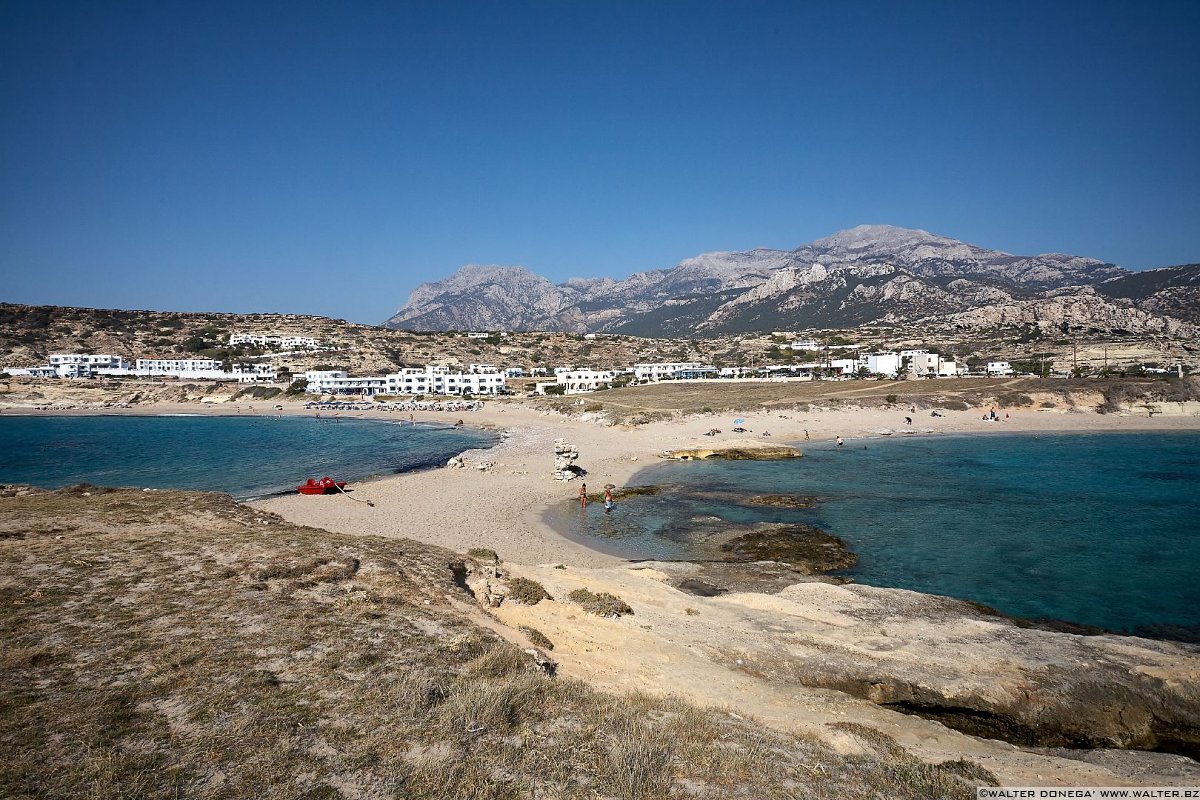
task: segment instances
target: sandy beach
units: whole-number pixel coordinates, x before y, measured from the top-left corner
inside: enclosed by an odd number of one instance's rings
[[[1054,410],[1000,410],[998,422],[981,420],[987,409],[962,411],[943,410],[938,418],[924,412],[859,408],[826,411],[705,415],[632,427],[611,427],[592,421],[549,413],[514,403],[488,403],[482,411],[460,414],[415,411],[416,420],[446,424],[462,417],[467,424],[503,431],[504,441],[489,450],[467,452],[465,470],[442,469],[387,477],[357,485],[355,496],[374,503],[373,508],[363,503],[298,496],[271,498],[255,504],[295,522],[347,533],[412,538],[463,552],[474,547],[492,548],[505,560],[522,564],[565,563],[581,566],[613,565],[619,560],[568,541],[547,526],[542,518],[547,507],[578,496],[579,481],[564,482],[551,478],[554,439],[562,438],[578,447],[590,491],[598,491],[608,482],[622,487],[642,468],[659,463],[664,450],[743,441],[795,444],[798,448],[827,446],[838,435],[849,442],[880,436],[880,430],[915,436],[1077,431],[1082,432],[1147,430],[1162,431],[1200,429],[1200,417],[1112,415]],[[354,416],[396,418],[384,412],[343,412]],[[731,433],[734,418],[743,419],[747,434]],[[270,413],[268,403],[244,413]],[[724,431],[713,438],[703,435],[713,427]],[[485,471],[474,468],[483,461],[493,465]],[[307,413],[293,405],[283,413]]]

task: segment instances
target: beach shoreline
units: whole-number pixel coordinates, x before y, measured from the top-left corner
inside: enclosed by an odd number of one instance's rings
[[[691,447],[753,443],[790,444],[802,449],[843,437],[848,447],[883,437],[946,435],[983,436],[1018,433],[1090,433],[1200,430],[1200,416],[1109,414],[1059,408],[1000,410],[997,421],[985,421],[988,407],[963,410],[938,409],[938,417],[904,408],[846,407],[797,411],[765,410],[684,416],[637,425],[609,425],[590,415],[568,416],[514,400],[488,400],[479,411],[347,411],[338,414],[341,419],[399,422],[448,427],[461,420],[464,426],[499,436],[491,448],[468,450],[461,454],[466,468],[455,470],[435,466],[356,481],[354,495],[375,504],[324,501],[287,493],[246,501],[295,522],[352,534],[410,538],[463,552],[479,546],[495,550],[506,560],[526,565],[566,561],[583,566],[611,565],[625,560],[567,537],[549,525],[548,516],[564,503],[576,498],[581,480],[561,481],[552,478],[554,440],[562,438],[579,448],[585,482],[598,491],[604,484],[629,485],[643,469],[658,463],[666,451]],[[144,416],[305,417],[322,413],[303,407],[310,398],[235,403],[157,403],[121,408],[40,409],[8,406],[1,410],[7,416]],[[744,419],[745,434],[731,433],[733,419]],[[704,434],[719,426],[722,432],[712,438]]]
[[[563,438],[580,449],[579,465],[588,471],[583,479],[594,492],[608,483],[627,486],[643,468],[657,464],[666,450],[750,441],[794,444],[799,449],[843,437],[849,444],[879,437],[884,429],[895,431],[892,436],[979,435],[1014,433],[1092,433],[1126,431],[1200,431],[1200,417],[1124,415],[1022,409],[999,413],[1000,421],[984,422],[981,409],[938,411],[943,416],[914,418],[913,434],[902,433],[907,409],[853,408],[785,413],[756,411],[735,415],[701,415],[631,426],[608,426],[595,419],[566,416],[507,400],[462,415],[465,425],[498,432],[501,440],[491,449],[465,453],[465,470],[436,469],[381,477],[358,485],[358,495],[375,503],[374,509],[350,503],[315,505],[310,498],[287,496],[255,502],[292,521],[344,532],[407,537],[465,552],[473,547],[486,547],[519,564],[538,564],[567,561],[581,565],[612,565],[617,558],[567,538],[547,524],[547,513],[578,496],[580,480],[565,482],[552,478],[554,439]],[[412,412],[415,420],[427,422],[446,419],[437,412]],[[745,434],[728,433],[733,418],[744,419]],[[360,412],[364,418],[387,417],[389,412]],[[464,519],[488,520],[486,525],[455,524]],[[725,432],[710,438],[703,434],[719,425]],[[442,513],[448,508],[457,509],[456,515]]]

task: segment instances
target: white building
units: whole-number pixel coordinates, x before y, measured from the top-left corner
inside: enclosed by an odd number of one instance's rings
[[[340,370],[328,370],[326,371],[309,371],[304,374],[307,384],[306,391],[315,394],[373,396],[387,391],[387,379],[380,376],[350,377],[347,372]]]
[[[509,367],[504,370],[505,377],[510,378],[522,378],[526,376],[526,372],[523,368],[517,367]]]
[[[595,391],[602,386],[609,386],[616,377],[616,372],[611,370],[576,369],[569,372],[557,373],[556,378],[556,383],[565,387],[565,394],[575,394]]]
[[[885,352],[883,353],[873,353],[867,354],[863,357],[865,365],[871,373],[879,375],[894,375],[900,370],[901,364],[901,358],[900,354],[893,352]]]
[[[143,358],[136,360],[136,371],[152,374],[175,374],[216,371],[222,371],[222,362],[212,359],[157,359]]]
[[[674,379],[677,373],[684,370],[696,370],[705,366],[700,362],[665,362],[661,363],[639,363],[634,365],[634,376],[639,381],[659,381],[665,379]]]
[[[244,345],[250,345],[260,347],[276,346],[289,349],[318,349],[321,345],[314,337],[288,336],[265,334],[230,334],[229,341],[229,346]]]
[[[47,366],[41,366],[37,367],[26,368],[14,367],[3,367],[0,371],[7,374],[12,377],[53,378],[59,377],[57,372],[53,367]]]
[[[836,371],[842,375],[852,375],[857,373],[862,363],[856,358],[844,358],[842,359],[830,359],[827,363],[827,367]]]
[[[269,363],[242,363],[233,365],[232,372],[238,376],[238,380],[243,383],[274,382],[277,377],[277,373],[273,365]]]
[[[955,360],[941,360],[938,366],[937,377],[956,377],[960,374],[960,370]]]
[[[451,371],[447,366],[428,365],[422,368],[406,368],[397,373],[386,376],[388,393],[414,395],[459,395],[467,393],[476,394],[495,395],[504,391],[506,376],[490,365],[473,365],[478,371],[464,373]]]
[[[1008,361],[994,361],[987,363],[986,370],[988,376],[1013,376],[1013,369]]]
[[[109,354],[52,354],[49,359],[49,366],[58,377],[88,377],[94,374],[98,369],[116,369],[129,370],[129,362],[121,357]]]
[[[790,349],[795,350],[819,350],[820,346],[816,340],[799,340],[791,342]]]

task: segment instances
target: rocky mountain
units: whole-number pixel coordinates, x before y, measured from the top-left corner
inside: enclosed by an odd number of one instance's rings
[[[647,336],[690,337],[779,329],[847,327],[869,323],[904,323],[933,318],[968,327],[1031,319],[1044,327],[1055,323],[1150,334],[1190,335],[1191,322],[1200,322],[1200,267],[1180,267],[1138,274],[1095,259],[1055,253],[1027,257],[991,250],[923,231],[880,225],[863,225],[789,250],[757,249],[745,252],[714,252],[687,259],[672,268],[637,273],[626,279],[573,279],[557,285],[520,267],[465,266],[446,280],[422,284],[385,326],[419,331],[484,329],[610,332]],[[1064,306],[1060,293],[1071,294],[1089,288],[1092,301],[1070,304],[1071,313],[1052,310]]]
[[[1097,293],[1115,300],[1128,300],[1141,310],[1156,314],[1167,315],[1200,324],[1200,264],[1191,264],[1132,273],[1111,279],[1095,286]]]

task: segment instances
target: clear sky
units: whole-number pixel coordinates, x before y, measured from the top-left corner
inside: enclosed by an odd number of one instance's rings
[[[1200,260],[1200,2],[646,2],[221,2],[70,2],[5,0],[0,13],[0,301],[105,307],[315,313],[375,324],[392,314],[419,282],[443,278],[465,263],[521,264],[558,282],[574,275],[623,277],[711,250],[790,248],[859,223],[910,226],[1015,253],[1071,252],[1141,269]]]

